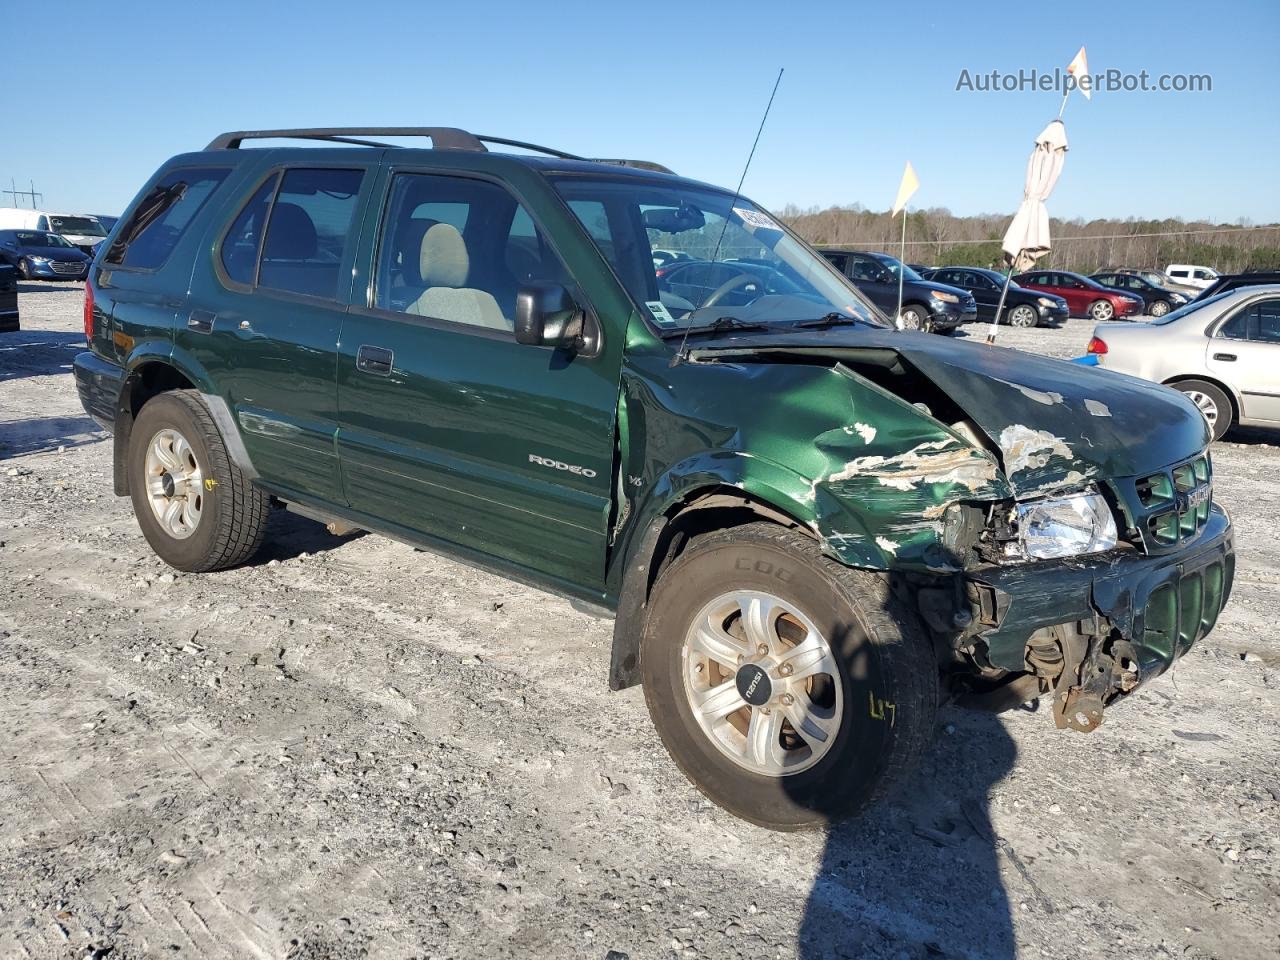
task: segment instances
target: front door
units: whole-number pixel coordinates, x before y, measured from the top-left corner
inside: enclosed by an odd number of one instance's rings
[[[216,235],[215,271],[197,271],[186,322],[179,325],[178,350],[189,353],[220,387],[254,466],[265,484],[276,491],[341,504],[343,500],[336,448],[336,350],[350,292],[355,235],[370,185],[369,162],[351,162],[348,150],[341,166],[306,165],[274,170],[245,187],[243,203],[227,213],[232,223]]]
[[[1216,334],[1208,340],[1206,367],[1221,380],[1234,386],[1241,398],[1243,418],[1280,422],[1280,298],[1273,297],[1255,301],[1240,308],[1220,326]]]
[[[849,254],[848,275],[858,289],[862,292],[889,317],[896,316],[898,301],[898,285],[890,272],[878,259],[862,254]]]
[[[549,280],[576,289],[557,255],[525,209],[505,187],[484,179],[420,172],[394,172],[388,180],[378,226],[366,307],[353,307],[344,324],[338,367],[339,448],[346,493],[354,510],[572,585],[597,587],[602,582],[611,502],[614,437],[621,343],[594,359],[557,349],[517,344],[512,330],[516,292],[522,284]]]

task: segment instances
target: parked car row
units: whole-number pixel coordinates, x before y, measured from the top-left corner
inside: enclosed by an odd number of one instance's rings
[[[0,230],[30,230],[58,236],[91,257],[100,243],[106,238],[109,229],[97,216],[60,214],[37,210],[9,207],[0,207]]]

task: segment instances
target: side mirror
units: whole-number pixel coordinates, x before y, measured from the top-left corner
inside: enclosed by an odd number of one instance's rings
[[[520,286],[517,292],[514,325],[516,342],[528,345],[562,347],[580,349],[584,344],[584,314],[565,287],[557,283],[540,281]]]

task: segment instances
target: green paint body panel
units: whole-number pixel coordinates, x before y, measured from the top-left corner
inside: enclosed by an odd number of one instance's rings
[[[955,566],[943,548],[943,517],[950,504],[1010,501],[1156,471],[1205,449],[1209,435],[1197,411],[1172,392],[1110,373],[927,335],[853,328],[693,337],[686,358],[648,326],[593,241],[556,194],[543,168],[518,157],[446,150],[324,148],[216,151],[176,158],[172,164],[228,165],[231,173],[161,269],[148,273],[93,267],[98,300],[93,351],[129,369],[143,362],[166,362],[228,409],[260,483],[273,493],[347,516],[381,519],[393,534],[491,560],[504,570],[611,607],[618,603],[629,558],[650,526],[704,491],[735,490],[787,516],[814,536],[829,555],[853,567],[980,580]],[[397,171],[486,178],[513,193],[549,239],[573,280],[573,295],[599,325],[601,348],[595,357],[517,344],[512,337],[369,308],[384,197]],[[257,184],[276,168],[301,164],[365,169],[337,301],[235,287],[217,269],[219,240]],[[1069,564],[1029,564],[991,576],[1018,601],[997,631],[993,660],[1018,671],[1026,636],[1049,616],[1041,599],[1055,576],[1074,593],[1058,605],[1066,617],[1101,608],[1090,591],[1113,581]],[[941,403],[961,411],[981,438],[946,423],[887,387],[872,371],[891,367],[930,382]],[[356,352],[371,343],[394,354],[390,376],[371,376],[357,368]],[[1166,582],[1177,552],[1137,572],[1149,595]],[[1209,577],[1205,603],[1217,609],[1230,591],[1229,570]],[[208,332],[187,325],[193,310],[216,316]],[[1229,526],[1207,538],[1229,550]]]

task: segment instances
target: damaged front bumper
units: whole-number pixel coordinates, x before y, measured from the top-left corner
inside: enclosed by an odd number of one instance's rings
[[[1213,627],[1231,592],[1235,563],[1232,525],[1226,512],[1215,504],[1200,535],[1183,550],[1159,556],[1117,550],[1095,557],[974,570],[966,577],[966,592],[974,617],[959,646],[984,667],[1017,675],[1028,698],[1051,693],[1057,726],[1089,731],[1101,723],[1103,706],[1167,670]]]

